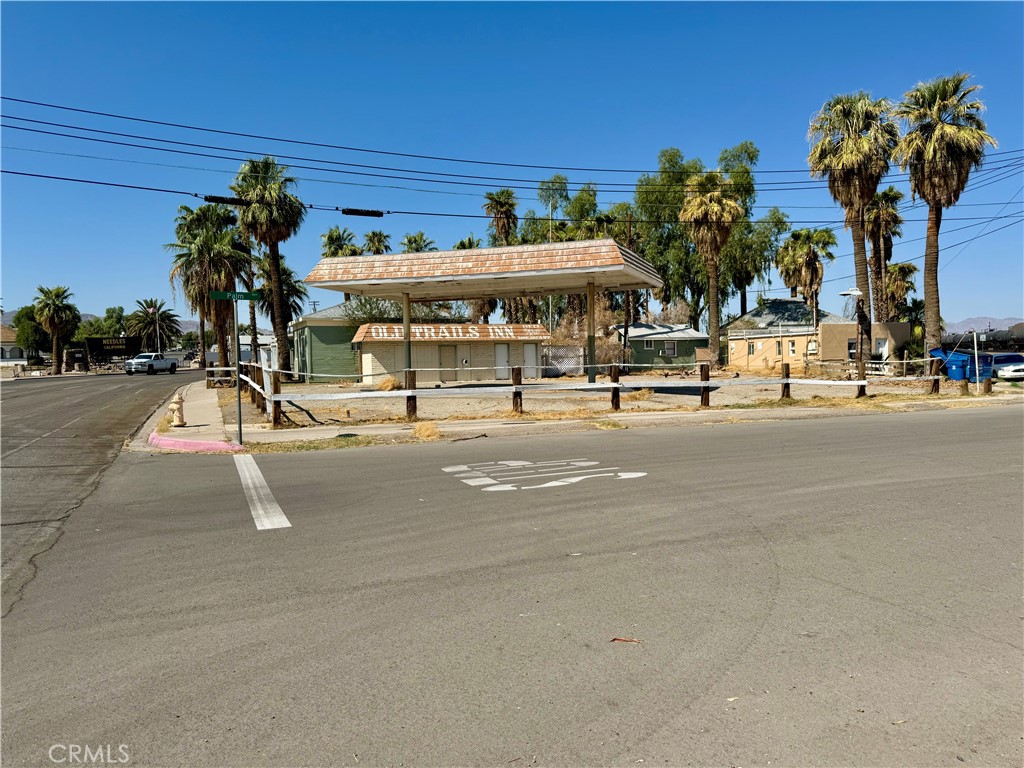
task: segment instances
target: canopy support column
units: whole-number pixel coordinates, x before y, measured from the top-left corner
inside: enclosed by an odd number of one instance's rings
[[[408,293],[403,293],[402,297],[403,315],[403,329],[404,365],[406,371],[412,369],[411,360],[411,313],[410,298]]]
[[[593,282],[587,283],[587,351],[588,365],[587,374],[589,383],[595,383],[597,370],[596,366],[595,311],[595,286]]]

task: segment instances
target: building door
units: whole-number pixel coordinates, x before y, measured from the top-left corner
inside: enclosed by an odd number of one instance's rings
[[[457,379],[457,368],[456,349],[455,345],[439,345],[440,359],[440,380],[443,382],[453,381]]]
[[[467,381],[474,380],[474,371],[470,370],[471,366],[471,359],[470,345],[465,344],[461,344],[456,346],[456,352],[458,364],[457,380],[462,381]]]
[[[889,356],[888,349],[888,338],[874,338],[875,351],[874,354],[882,360],[886,360]]]
[[[538,368],[538,345],[535,343],[526,343],[524,346],[524,364],[523,377],[526,379],[536,379],[541,378]]]
[[[495,365],[496,369],[495,374],[495,378],[500,380],[507,379],[511,377],[509,366],[510,351],[510,344],[495,344]]]

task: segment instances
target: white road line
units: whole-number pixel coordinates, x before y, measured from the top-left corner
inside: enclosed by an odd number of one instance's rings
[[[234,456],[235,462],[252,515],[258,530],[292,527],[273,496],[253,457],[247,454]]]

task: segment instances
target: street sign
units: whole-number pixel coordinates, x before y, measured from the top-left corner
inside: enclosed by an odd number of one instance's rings
[[[260,292],[240,292],[218,291],[210,291],[211,299],[233,300],[237,301],[242,300],[256,301],[260,299]]]

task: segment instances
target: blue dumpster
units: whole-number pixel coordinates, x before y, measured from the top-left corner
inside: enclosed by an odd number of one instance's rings
[[[975,355],[969,355],[966,372],[966,376],[969,381],[973,383],[992,378],[992,360],[991,355],[984,356],[980,354],[976,360]]]
[[[946,374],[949,379],[955,381],[962,381],[967,378],[968,368],[970,358],[967,354],[959,352],[946,352],[940,348],[930,350],[930,356],[943,360],[945,364]]]

